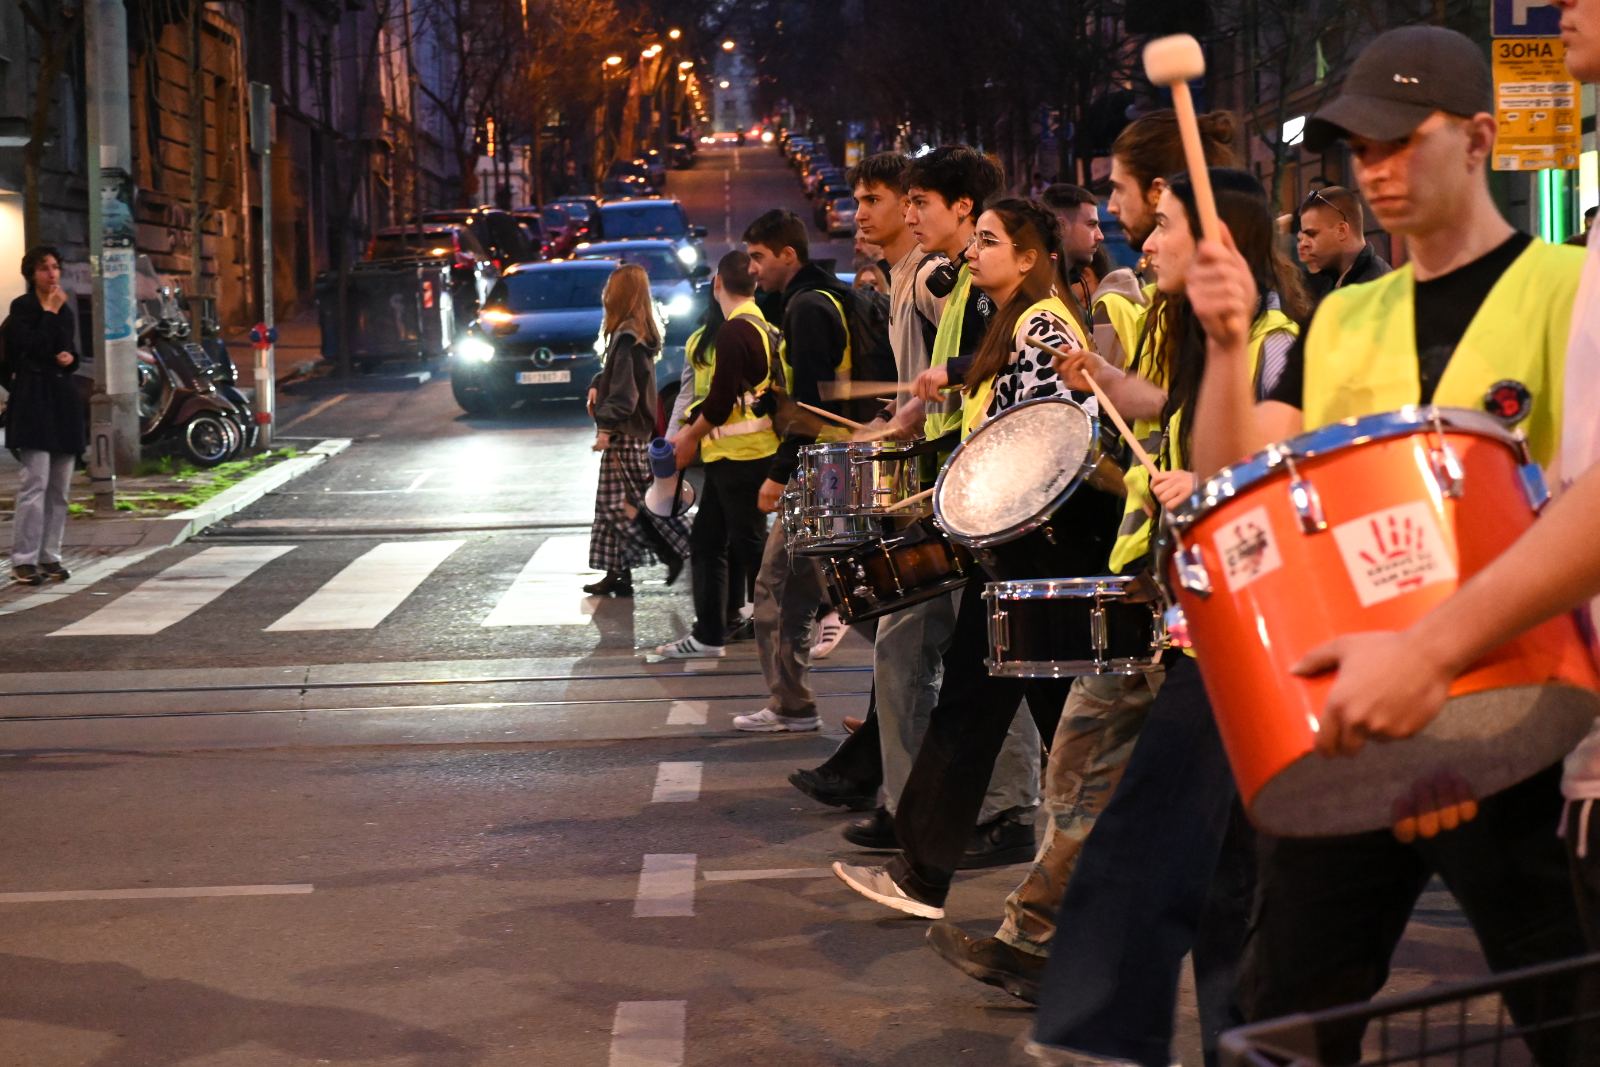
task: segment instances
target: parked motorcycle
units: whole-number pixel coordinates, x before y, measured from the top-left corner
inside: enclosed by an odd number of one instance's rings
[[[247,430],[255,427],[248,403],[229,380],[223,383],[237,397],[237,401],[218,385],[232,370],[221,369],[203,344],[190,339],[190,326],[179,305],[180,294],[170,287],[161,287],[160,298],[153,310],[145,309],[139,321],[138,384],[141,442],[149,445],[175,438],[185,455],[198,466],[212,467],[238,455],[246,445]]]

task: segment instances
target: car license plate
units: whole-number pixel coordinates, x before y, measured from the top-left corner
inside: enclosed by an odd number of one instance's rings
[[[532,371],[518,372],[517,377],[518,384],[526,384],[530,385],[564,383],[570,382],[572,373],[568,370],[554,370],[552,371]]]

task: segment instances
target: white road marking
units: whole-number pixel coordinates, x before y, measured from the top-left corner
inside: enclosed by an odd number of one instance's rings
[[[643,860],[633,913],[635,917],[692,917],[694,913],[694,890],[697,859],[696,854],[646,854]]]
[[[322,402],[296,418],[278,428],[278,432],[286,431],[326,411],[346,399],[349,394],[339,394]]]
[[[301,895],[313,893],[313,884],[269,884],[225,886],[163,888],[141,888],[114,890],[89,890],[42,892],[12,892],[0,893],[0,903],[25,903],[114,900],[162,899],[220,897]]]
[[[220,546],[208,548],[161,571],[118,599],[81,620],[55,631],[51,636],[150,635],[183,620],[245,579],[265,564],[295,549],[293,545],[261,545],[257,546]]]
[[[667,719],[667,726],[706,726],[710,702],[702,701],[682,701],[676,700],[671,703]]]
[[[656,803],[692,802],[698,799],[701,787],[703,764],[697,761],[682,762],[664,762],[659,765],[651,802]]]
[[[816,879],[834,877],[830,868],[792,868],[790,869],[759,869],[716,871],[707,871],[702,874],[704,880],[710,882],[721,882],[790,879]]]
[[[419,473],[407,487],[403,492],[410,493],[414,493],[424,485],[431,477],[435,473],[434,469],[425,469]]]
[[[284,616],[265,628],[272,632],[293,631],[367,629],[375,628],[407,598],[445,559],[465,542],[461,540],[385,542],[364,553]]]
[[[685,1057],[687,1001],[633,1001],[619,1003],[614,1018],[608,1067],[682,1067]]]
[[[594,609],[594,601],[583,592],[582,585],[593,580],[597,573],[588,569],[588,535],[567,535],[547,538],[537,549],[516,579],[481,625],[488,626],[588,625]]]

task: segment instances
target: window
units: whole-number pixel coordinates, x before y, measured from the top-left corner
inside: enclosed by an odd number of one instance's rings
[[[490,294],[488,305],[502,307],[513,312],[591,308],[600,310],[602,293],[611,273],[611,268],[539,270],[512,274],[501,279]]]
[[[676,203],[663,201],[602,206],[602,222],[605,235],[612,239],[627,239],[661,237],[685,237],[688,233],[687,222],[680,206]]]

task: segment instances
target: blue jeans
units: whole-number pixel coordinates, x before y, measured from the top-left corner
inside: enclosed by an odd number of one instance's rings
[[[1253,837],[1238,806],[1237,792],[1196,663],[1188,655],[1168,654],[1164,682],[1149,711],[1121,781],[1083,848],[1058,916],[1038,1008],[1035,1036],[1040,1044],[1158,1067],[1168,1067],[1180,969],[1184,955],[1193,952],[1202,1031],[1208,1062],[1214,1062],[1216,1035],[1239,1021],[1234,995],[1237,966],[1247,927],[1253,884]]]

